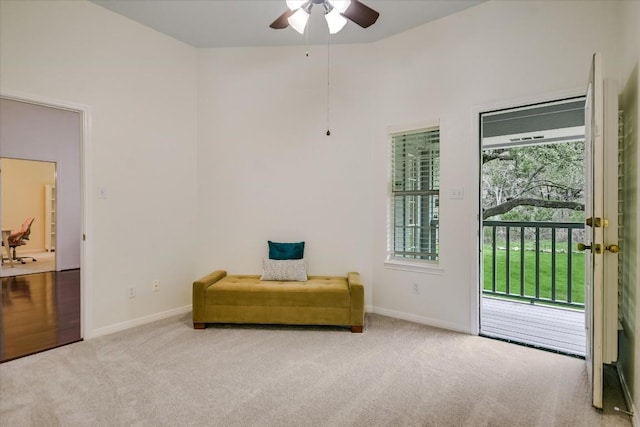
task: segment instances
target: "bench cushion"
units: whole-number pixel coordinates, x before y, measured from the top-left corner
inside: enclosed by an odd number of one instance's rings
[[[206,306],[265,306],[276,307],[327,307],[350,308],[350,294],[347,278],[334,276],[310,276],[306,282],[286,281],[261,281],[260,276],[250,275],[228,275],[210,286],[206,290]]]

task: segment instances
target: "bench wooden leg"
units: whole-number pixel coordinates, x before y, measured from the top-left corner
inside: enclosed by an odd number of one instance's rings
[[[205,329],[206,327],[206,323],[198,322],[194,322],[193,325],[194,329]]]
[[[352,325],[351,328],[351,332],[354,333],[362,333],[363,331],[363,326],[361,325]]]

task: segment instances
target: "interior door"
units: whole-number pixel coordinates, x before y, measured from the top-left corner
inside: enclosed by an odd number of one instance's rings
[[[602,80],[599,54],[594,54],[585,104],[585,160],[586,164],[585,215],[586,220],[585,233],[585,243],[579,248],[588,251],[585,261],[585,323],[587,342],[587,361],[589,376],[593,390],[593,405],[598,408],[602,408],[602,375],[603,363],[611,363],[617,360],[618,288],[618,204],[618,141],[617,109],[618,89],[615,80]]]
[[[592,388],[592,404],[597,408],[602,408],[603,354],[603,248],[603,141],[602,135],[603,123],[603,89],[600,58],[596,53],[593,57],[585,103],[585,216],[586,220],[585,231],[585,242],[581,249],[586,249],[585,260],[585,325],[587,342],[586,357],[589,378]]]

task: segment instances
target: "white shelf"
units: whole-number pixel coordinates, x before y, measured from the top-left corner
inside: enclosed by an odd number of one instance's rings
[[[45,249],[50,252],[55,251],[56,238],[56,188],[53,186],[45,185]]]

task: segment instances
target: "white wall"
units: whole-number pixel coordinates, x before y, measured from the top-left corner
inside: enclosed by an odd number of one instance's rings
[[[86,189],[87,235],[86,249],[91,255],[86,264],[88,275],[84,290],[90,294],[85,337],[140,318],[188,306],[191,301],[191,283],[194,278],[194,232],[196,196],[196,50],[86,1],[1,1],[0,9],[0,93],[20,94],[85,106],[89,109],[91,119],[86,164],[92,188]],[[96,186],[107,188],[107,199],[96,199]],[[151,293],[152,279],[160,279],[160,292]],[[128,286],[136,286],[137,298],[127,299]]]
[[[623,37],[622,42],[623,60],[621,69],[620,86],[622,92],[620,106],[624,113],[624,182],[625,188],[623,197],[625,209],[623,218],[624,226],[624,238],[622,242],[623,266],[623,297],[622,312],[623,318],[619,344],[619,364],[627,387],[632,394],[635,415],[634,420],[636,426],[640,426],[640,372],[640,367],[638,363],[640,352],[640,340],[637,335],[640,330],[640,304],[638,299],[640,295],[640,248],[638,242],[638,234],[640,230],[640,208],[638,167],[640,163],[640,139],[638,128],[640,121],[640,111],[638,107],[640,99],[640,2],[625,2],[623,6]]]
[[[197,271],[201,275],[218,268],[231,272],[260,274],[262,258],[267,257],[267,241],[304,241],[309,274],[345,275],[349,271],[359,271],[365,283],[372,284],[371,266],[373,237],[372,198],[375,190],[371,185],[375,173],[371,159],[374,117],[368,116],[376,102],[370,86],[372,70],[368,46],[331,46],[331,136],[326,136],[327,79],[326,46],[313,46],[307,58],[304,47],[273,48],[213,49],[200,51],[199,78],[199,103],[198,190],[199,210],[198,233],[200,237]],[[367,286],[366,302],[370,304],[372,287]]]

